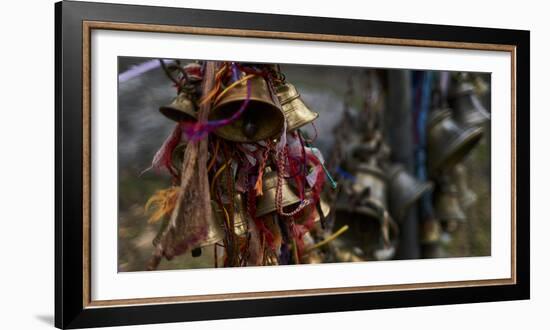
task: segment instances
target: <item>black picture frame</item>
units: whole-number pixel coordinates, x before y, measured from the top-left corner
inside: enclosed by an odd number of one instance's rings
[[[530,97],[530,36],[529,31],[340,19],[143,6],[63,1],[55,4],[55,149],[55,236],[55,326],[61,328],[74,328],[127,325],[281,315],[362,310],[371,309],[529,299],[530,283],[529,234],[530,204],[530,143],[529,139]],[[83,171],[83,138],[85,128],[83,124],[83,21],[96,21],[197,27],[204,28],[269,31],[323,35],[400,39],[409,40],[508,45],[515,47],[516,98],[515,127],[516,222],[515,235],[516,279],[515,284],[409,290],[317,295],[219,301],[96,307],[90,308],[85,306],[84,256],[83,239],[86,228],[81,220],[86,209],[83,201],[86,182]]]

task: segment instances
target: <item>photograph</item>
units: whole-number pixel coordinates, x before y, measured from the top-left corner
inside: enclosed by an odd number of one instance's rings
[[[306,267],[316,264],[491,256],[491,73],[276,63],[118,56],[118,236],[118,272],[162,271],[205,268],[284,266]]]
[[[61,1],[55,5],[55,326],[63,329],[246,318],[395,309],[398,316],[409,307],[468,304],[530,299],[530,195],[530,31],[486,27],[482,24],[445,25],[437,22],[388,20],[266,12],[224,10],[69,1]],[[18,130],[18,135],[36,136],[29,130]]]

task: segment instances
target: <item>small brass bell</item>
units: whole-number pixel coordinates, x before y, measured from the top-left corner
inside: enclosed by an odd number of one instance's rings
[[[301,98],[295,87],[288,82],[277,87],[277,96],[281,105],[287,124],[287,131],[290,132],[303,126],[315,120],[319,115],[319,114],[310,110]]]
[[[442,222],[444,229],[451,232],[455,230],[459,223],[462,223],[466,221],[466,216],[460,204],[458,191],[456,185],[450,181],[448,177],[444,177],[435,195],[435,210],[437,218]]]
[[[431,112],[428,122],[427,150],[428,152],[428,170],[431,177],[434,177],[438,172],[449,168],[462,161],[477,144],[482,137],[483,129],[480,127],[475,127],[463,128],[452,118],[450,109],[438,109]]]
[[[304,248],[307,252],[301,256],[300,262],[303,264],[318,264],[323,263],[323,258],[321,254],[319,249],[310,249],[315,245],[315,241],[312,236],[310,232],[306,232],[303,236]]]
[[[356,252],[345,248],[335,248],[335,257],[337,262],[362,262],[367,260],[360,256]]]
[[[270,167],[266,167],[264,171],[262,182],[262,188],[263,194],[257,198],[256,217],[261,217],[265,215],[277,211],[276,198],[276,194],[278,177],[277,172],[272,170]],[[284,180],[281,186],[282,192],[282,207],[284,208],[301,202],[300,198],[293,192],[287,181],[283,179]]]
[[[330,206],[322,197],[319,202],[318,207],[316,205],[316,217],[314,218],[314,222],[318,222],[321,220],[321,216],[319,213],[319,208],[322,213],[323,213],[323,217],[327,217],[330,213]]]
[[[273,97],[267,84],[264,78],[260,76],[256,76],[237,85],[222,95],[220,99],[216,100],[212,110],[209,115],[208,121],[227,119],[237,112],[247,97],[247,84],[250,84],[250,96],[248,104],[242,115],[232,123],[221,127],[215,130],[215,134],[227,140],[238,142],[252,142],[267,139],[275,136],[283,130],[284,120],[284,115],[277,102]]]
[[[169,105],[163,106],[158,109],[162,114],[168,118],[177,122],[184,121],[196,121],[197,116],[195,104],[193,102],[186,93],[180,93]]]
[[[406,171],[402,165],[398,164],[394,164],[389,167],[388,173],[389,179],[389,199],[390,213],[398,220],[402,220],[405,216],[411,206],[419,200],[422,195],[433,189],[433,184],[430,182],[422,182]]]
[[[237,236],[242,236],[248,234],[248,215],[246,212],[242,194],[235,194],[234,215],[233,219],[234,223],[234,231]]]
[[[461,127],[474,127],[481,126],[487,122],[490,118],[488,111],[483,106],[476,93],[474,84],[468,82],[461,82],[454,91],[450,100],[453,111],[453,116]]]
[[[267,256],[264,262],[265,267],[266,266],[274,266],[279,265],[279,262],[276,256],[271,254]]]
[[[319,209],[323,214],[323,218],[326,218],[329,214],[331,210],[329,205],[324,198],[321,197],[318,203],[314,205],[309,205],[305,207],[303,212],[300,212],[298,217],[294,218],[297,223],[302,223],[306,222],[312,213],[313,211],[314,217],[313,222],[316,223],[321,220],[321,216],[319,213]],[[306,198],[308,198],[310,194],[306,193]]]
[[[466,167],[462,164],[457,164],[452,170],[452,175],[457,187],[461,202],[465,209],[467,209],[473,205],[477,200],[477,194],[473,190],[469,188],[467,180],[467,172]]]
[[[173,167],[180,171],[182,165],[185,152],[187,145],[187,143],[181,143],[172,151],[171,162]]]
[[[211,217],[208,222],[208,233],[206,238],[199,243],[197,247],[204,247],[212,245],[221,241],[224,239],[224,233],[221,222],[215,217]],[[214,212],[214,202],[211,203],[213,214]]]
[[[248,216],[244,209],[243,199],[241,194],[236,194],[234,204],[234,213],[233,217],[234,227],[234,231],[235,235],[240,236],[246,235],[248,231],[248,221],[247,223]],[[216,218],[219,223],[223,223],[225,220],[225,211],[219,208],[218,204],[213,202],[212,204],[213,208],[213,214]]]
[[[386,247],[381,247],[377,249],[373,252],[374,259],[380,261],[388,260],[392,259],[395,255],[396,251],[396,247],[394,245],[390,245]]]
[[[422,221],[421,234],[421,244],[433,244],[439,242],[441,237],[441,225],[439,221],[435,219],[429,219]]]

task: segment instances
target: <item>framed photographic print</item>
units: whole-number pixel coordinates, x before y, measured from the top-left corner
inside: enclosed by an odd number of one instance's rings
[[[509,300],[529,299],[529,31],[308,17],[64,1],[56,4],[56,327],[69,328],[121,325]]]

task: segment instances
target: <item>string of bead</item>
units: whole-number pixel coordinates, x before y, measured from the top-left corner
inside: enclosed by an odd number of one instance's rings
[[[295,215],[300,212],[303,208],[307,206],[311,203],[310,199],[303,199],[300,203],[296,209],[290,212],[285,212],[283,208],[283,201],[282,188],[284,180],[285,162],[287,156],[288,150],[286,146],[281,151],[277,160],[277,165],[278,171],[277,175],[276,196],[276,205],[277,213],[283,216],[291,217]]]

